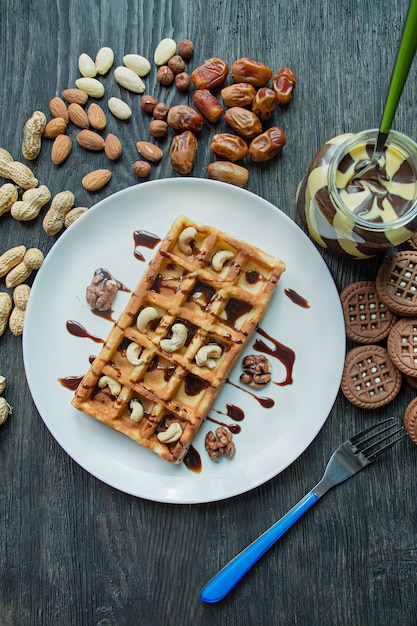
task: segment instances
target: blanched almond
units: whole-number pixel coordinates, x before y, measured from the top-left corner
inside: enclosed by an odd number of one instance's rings
[[[100,81],[95,78],[86,77],[82,77],[75,81],[77,87],[88,95],[95,98],[101,98],[104,94],[105,90],[104,86]]]
[[[97,72],[96,71],[95,63],[88,54],[83,53],[79,56],[78,63],[78,67],[81,74],[85,77],[95,77]]]
[[[64,134],[59,134],[55,139],[52,146],[51,155],[51,159],[54,164],[59,165],[63,163],[68,157],[71,151],[72,147],[72,140],[68,135]]]
[[[77,134],[76,139],[79,145],[84,148],[88,150],[95,151],[99,151],[104,149],[105,143],[104,139],[99,134],[94,131],[83,129]]]
[[[102,47],[97,53],[95,61],[96,72],[100,75],[105,75],[109,71],[113,64],[114,60],[114,54],[113,50],[109,47]]]
[[[82,186],[88,191],[96,191],[100,189],[106,185],[110,181],[112,174],[111,170],[103,169],[97,169],[99,170],[94,170],[82,178]]]
[[[134,93],[143,93],[145,90],[145,86],[141,78],[132,70],[127,67],[123,66],[118,66],[114,71],[114,76],[118,84],[125,88]]]
[[[134,71],[138,76],[142,77],[146,76],[150,72],[151,66],[150,62],[144,57],[140,55],[136,54],[128,54],[123,57],[123,62],[126,67]]]
[[[175,41],[170,38],[163,38],[157,46],[154,53],[154,61],[156,65],[160,66],[166,64],[171,57],[175,55],[177,46]]]
[[[126,120],[130,118],[132,114],[131,109],[127,103],[116,97],[111,97],[108,101],[108,107],[112,114],[117,118],[121,120]]]

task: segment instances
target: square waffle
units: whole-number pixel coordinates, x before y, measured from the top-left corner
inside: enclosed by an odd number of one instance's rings
[[[78,386],[72,401],[73,406],[122,433],[171,462],[178,463],[183,459],[234,365],[264,314],[279,279],[286,267],[282,261],[245,242],[236,239],[210,226],[195,223],[183,215],[175,220],[107,338],[101,350]]]

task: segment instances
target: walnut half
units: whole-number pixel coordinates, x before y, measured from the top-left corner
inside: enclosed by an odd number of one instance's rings
[[[86,299],[91,308],[101,312],[109,311],[114,300],[121,285],[118,281],[114,279],[108,271],[100,268],[95,271],[91,284],[86,289]]]
[[[248,355],[243,359],[242,364],[243,372],[240,377],[241,382],[255,388],[261,387],[267,384],[271,381],[271,373],[272,369],[269,361],[264,355]]]
[[[223,455],[229,458],[233,458],[235,454],[235,446],[232,440],[232,433],[222,426],[216,429],[215,434],[212,431],[208,432],[205,438],[205,447],[211,460],[217,463]]]

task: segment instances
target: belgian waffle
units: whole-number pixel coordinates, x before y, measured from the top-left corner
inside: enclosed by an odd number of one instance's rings
[[[264,314],[285,265],[282,261],[245,242],[239,240],[210,226],[194,223],[183,215],[175,220],[106,340],[77,389],[72,402],[73,406],[122,433],[171,462],[178,463],[183,459],[234,365]]]

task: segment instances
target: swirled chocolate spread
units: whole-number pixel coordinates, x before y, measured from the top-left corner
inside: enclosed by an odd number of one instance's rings
[[[362,175],[361,171],[373,156],[373,145],[369,144],[353,148],[341,161],[337,169],[336,178],[336,185],[341,201],[356,215],[370,222],[392,222],[407,213],[413,204],[416,192],[416,180],[415,173],[409,162],[394,148],[387,145],[384,150],[384,155],[377,164],[370,169],[366,169]]]

